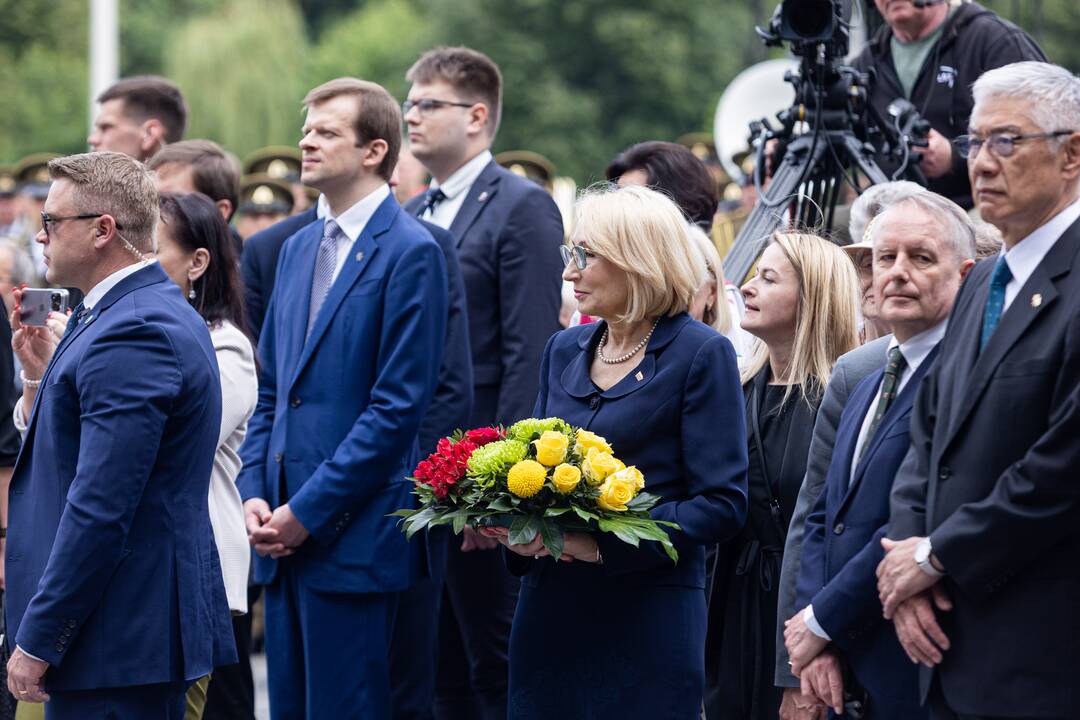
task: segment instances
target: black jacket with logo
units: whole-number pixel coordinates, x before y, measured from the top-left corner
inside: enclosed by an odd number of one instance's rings
[[[910,100],[934,129],[950,140],[967,132],[969,118],[973,107],[971,85],[985,71],[1011,63],[1025,60],[1046,61],[1046,57],[1035,41],[1017,26],[974,2],[965,2],[950,15],[941,36],[919,71]],[[869,100],[882,116],[888,118],[887,107],[894,100],[905,96],[895,69],[891,53],[891,28],[884,24],[851,64],[863,73],[874,67],[876,76],[869,89]],[[965,208],[973,206],[966,161],[953,147],[953,170],[944,176],[929,180],[928,188],[950,198]],[[888,175],[898,166],[879,157],[878,162]]]

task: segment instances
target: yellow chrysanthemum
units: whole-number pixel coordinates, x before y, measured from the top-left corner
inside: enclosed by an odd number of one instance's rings
[[[512,466],[507,474],[507,485],[510,492],[519,497],[526,498],[534,496],[543,487],[546,477],[546,467],[533,460],[523,460]]]

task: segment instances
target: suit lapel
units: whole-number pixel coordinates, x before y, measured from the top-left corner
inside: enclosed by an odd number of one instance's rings
[[[456,239],[459,248],[465,235],[498,190],[500,167],[493,159],[484,169],[470,188],[463,203],[455,217],[449,229]]]
[[[292,377],[292,383],[297,378],[316,348],[349,291],[370,265],[372,258],[378,249],[376,239],[390,228],[396,216],[401,210],[391,194],[382,202],[351,247],[340,272],[330,287],[327,296],[316,317],[310,335],[304,341],[314,268],[315,252],[311,253],[311,263],[303,262],[302,267],[309,268],[304,281],[307,291],[303,304],[303,312],[298,319],[299,323],[299,340],[303,347]]]
[[[963,389],[955,412],[949,424],[946,445],[950,442],[978,401],[998,366],[1011,349],[1040,315],[1053,305],[1059,295],[1054,280],[1070,272],[1080,244],[1080,223],[1075,223],[1057,241],[1036,268],[1001,318],[1000,322],[981,353],[975,358],[971,373],[966,382],[961,385]],[[969,341],[974,343],[976,353],[979,340],[977,333],[970,332],[971,325],[975,325],[981,330],[982,314],[988,290],[981,288],[975,299],[981,298],[984,302],[972,308],[968,318]]]

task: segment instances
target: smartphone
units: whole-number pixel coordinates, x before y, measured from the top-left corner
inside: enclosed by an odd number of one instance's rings
[[[22,291],[21,308],[21,322],[26,325],[39,326],[45,326],[49,312],[53,311],[66,314],[68,307],[68,300],[69,294],[66,289],[38,288],[27,288]]]

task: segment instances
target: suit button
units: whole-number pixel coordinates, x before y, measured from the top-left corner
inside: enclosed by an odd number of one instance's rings
[[[951,469],[945,465],[944,467],[940,468],[939,473],[939,480],[946,481],[951,475]]]
[[[296,408],[300,406],[302,402],[300,398],[298,397],[293,397],[290,402],[290,405],[294,408]]]
[[[280,451],[274,455],[275,462],[280,464],[283,460],[283,455]]]
[[[72,620],[68,620],[67,625],[68,628],[72,628],[73,629],[75,628],[77,624],[75,620],[71,619]]]
[[[55,646],[55,650],[58,652],[63,652],[65,648],[63,644],[59,643],[58,642]]]
[[[589,409],[595,409],[599,406],[600,399],[599,397],[594,395],[590,398],[589,403]]]
[[[835,535],[840,535],[844,532],[845,528],[844,523],[840,522],[834,526],[833,531]]]

